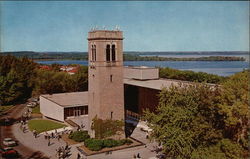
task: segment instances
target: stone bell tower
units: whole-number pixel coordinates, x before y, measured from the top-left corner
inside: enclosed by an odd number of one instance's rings
[[[96,30],[88,32],[88,60],[89,64],[88,75],[88,98],[89,120],[90,128],[92,123],[92,119],[96,116],[101,119],[124,120],[124,95],[123,72],[123,35],[122,31]],[[89,132],[92,137],[94,136],[94,132]]]

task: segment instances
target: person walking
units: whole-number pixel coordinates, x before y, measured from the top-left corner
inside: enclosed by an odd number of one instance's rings
[[[26,128],[25,127],[24,125],[22,128],[23,133],[25,133]]]
[[[134,159],[136,159],[136,155],[134,153],[133,158]]]
[[[50,146],[50,139],[48,139],[48,146]]]
[[[140,158],[140,153],[138,153],[137,155],[137,159],[138,157],[140,159],[141,157]]]
[[[61,137],[60,133],[59,135],[58,133],[58,141],[60,141]]]
[[[37,138],[37,131],[35,129],[34,133],[34,137]]]
[[[81,157],[79,153],[77,153],[77,159],[81,159]]]

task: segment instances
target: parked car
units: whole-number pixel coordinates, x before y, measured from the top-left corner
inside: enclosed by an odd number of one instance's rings
[[[1,156],[5,158],[15,158],[19,156],[18,152],[12,148],[11,147],[7,147],[5,148],[1,148],[0,151]]]
[[[27,104],[27,107],[31,107],[32,108],[36,106],[38,104],[34,102],[31,102]]]
[[[11,138],[4,138],[3,143],[3,145],[8,146],[16,146],[17,144],[18,143]]]

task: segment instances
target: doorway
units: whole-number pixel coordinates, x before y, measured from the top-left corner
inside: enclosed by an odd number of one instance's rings
[[[75,118],[76,117],[81,115],[81,109],[78,107],[74,108],[74,112],[73,110],[74,113]]]

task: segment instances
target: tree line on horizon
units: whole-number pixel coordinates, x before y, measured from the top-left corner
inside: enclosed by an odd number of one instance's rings
[[[168,57],[152,56],[148,56],[145,52],[146,56],[141,56],[142,53],[138,52],[124,52],[123,57],[125,61],[243,61],[247,60],[243,57],[229,56],[216,55],[216,54],[212,56],[211,55],[202,57],[196,57],[198,58],[192,57],[184,57],[180,58],[176,57]],[[40,52],[26,51],[22,51],[20,52],[1,52],[1,55],[12,55],[20,58],[21,57],[26,57],[35,60],[88,60],[88,56],[87,52]]]

